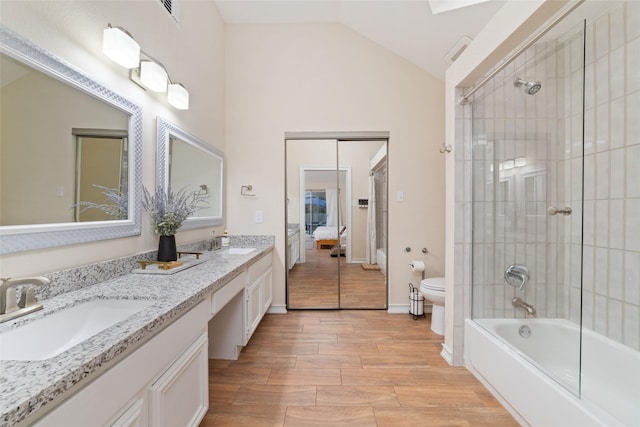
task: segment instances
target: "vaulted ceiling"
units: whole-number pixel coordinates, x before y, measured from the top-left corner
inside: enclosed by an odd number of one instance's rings
[[[439,78],[444,79],[446,68],[451,64],[445,57],[464,36],[473,39],[507,0],[319,0],[214,0],[225,22],[229,24],[268,23],[340,23],[346,26],[413,63],[419,67]],[[438,11],[451,7],[458,7],[450,10]]]

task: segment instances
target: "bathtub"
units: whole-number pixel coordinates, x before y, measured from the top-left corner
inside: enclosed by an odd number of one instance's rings
[[[387,268],[386,259],[386,250],[383,248],[378,248],[376,252],[376,260],[379,267],[383,274],[386,274],[386,266]]]
[[[556,426],[574,426],[578,427],[595,426],[640,426],[640,353],[589,330],[584,330],[582,336],[583,358],[579,360],[580,333],[577,325],[563,319],[467,319],[465,323],[465,365],[501,402],[522,425],[551,427]],[[528,338],[520,337],[519,328],[524,325],[532,331]],[[577,383],[580,363],[582,384]],[[581,386],[581,397],[576,396]]]

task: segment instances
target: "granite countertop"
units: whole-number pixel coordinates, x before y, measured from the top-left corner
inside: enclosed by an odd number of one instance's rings
[[[74,305],[94,299],[127,299],[152,300],[153,304],[125,320],[99,333],[53,358],[40,361],[0,361],[0,426],[9,426],[21,421],[47,405],[58,403],[100,375],[111,362],[121,360],[123,353],[128,353],[157,333],[205,298],[207,294],[218,290],[259,258],[273,249],[273,243],[253,245],[257,250],[245,255],[229,255],[225,249],[213,252],[204,251],[202,257],[207,261],[171,275],[141,274],[129,274],[42,301],[44,309],[9,324],[0,325],[0,333]]]

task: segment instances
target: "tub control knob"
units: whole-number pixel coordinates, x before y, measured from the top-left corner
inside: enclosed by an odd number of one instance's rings
[[[504,275],[506,282],[512,286],[517,287],[522,291],[529,279],[529,271],[527,267],[521,264],[511,264],[505,271]]]

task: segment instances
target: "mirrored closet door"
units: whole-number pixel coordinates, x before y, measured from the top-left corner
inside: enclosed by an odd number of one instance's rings
[[[287,305],[289,309],[383,309],[387,307],[386,261],[387,213],[386,192],[387,137],[363,139],[356,136],[349,138],[328,138],[324,135],[304,133],[286,139],[286,169],[287,285]]]

